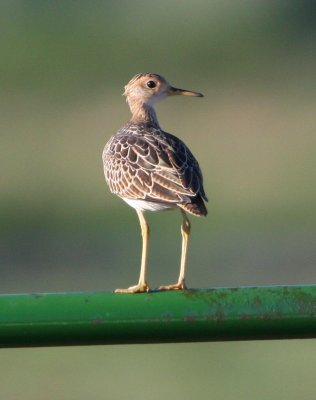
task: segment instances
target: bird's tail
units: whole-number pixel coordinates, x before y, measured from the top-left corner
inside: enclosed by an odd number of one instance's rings
[[[192,203],[182,203],[178,204],[179,207],[191,214],[197,216],[206,216],[208,212],[204,202],[202,198],[200,196],[195,199],[194,199]]]

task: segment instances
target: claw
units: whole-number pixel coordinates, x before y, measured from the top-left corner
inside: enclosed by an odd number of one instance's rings
[[[128,288],[124,289],[117,289],[113,292],[117,293],[121,293],[140,293],[147,292],[150,290],[148,285],[146,284],[137,284],[139,285],[132,286]]]
[[[183,290],[187,289],[187,288],[184,281],[174,284],[170,285],[159,286],[159,290],[163,291],[178,290]]]

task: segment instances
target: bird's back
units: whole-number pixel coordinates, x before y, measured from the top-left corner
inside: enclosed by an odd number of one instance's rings
[[[199,164],[189,149],[181,140],[157,127],[144,123],[128,123],[111,138],[105,147],[103,153],[103,160],[105,177],[111,191],[119,196],[132,205],[139,201],[144,201],[148,204],[157,205],[157,209],[172,208],[177,206],[192,214],[199,216],[208,214],[204,201],[207,201],[203,186],[203,179]]]

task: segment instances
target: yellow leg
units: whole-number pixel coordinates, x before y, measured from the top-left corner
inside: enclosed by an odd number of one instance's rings
[[[181,290],[186,289],[185,281],[185,277],[187,262],[187,256],[188,244],[190,233],[191,225],[189,220],[184,210],[180,209],[182,213],[183,219],[182,226],[181,224],[182,246],[181,257],[180,272],[178,280],[179,281],[175,284],[170,285],[162,286],[158,289],[162,290]]]
[[[141,265],[139,281],[137,285],[130,287],[126,289],[116,289],[114,293],[134,293],[147,292],[149,291],[149,287],[147,283],[146,272],[147,274],[147,263],[148,251],[149,231],[149,227],[145,218],[143,212],[137,210],[138,215],[140,223],[142,236],[142,252]]]

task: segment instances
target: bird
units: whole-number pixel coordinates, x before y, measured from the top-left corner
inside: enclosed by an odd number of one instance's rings
[[[168,97],[178,95],[184,96],[203,97],[201,93],[174,87],[160,75],[155,73],[139,73],[132,78],[124,88],[124,93],[132,115],[131,119],[109,139],[102,153],[105,179],[111,192],[124,200],[127,204],[135,209],[138,215],[142,237],[142,253],[139,280],[137,284],[123,289],[116,289],[114,293],[137,293],[148,292],[150,288],[147,281],[147,267],[149,232],[149,226],[145,217],[147,211],[155,212],[165,210],[180,209],[182,216],[181,232],[182,238],[182,246],[179,278],[175,284],[160,286],[158,290],[183,290],[187,289],[185,277],[186,273],[188,244],[191,226],[187,213],[196,216],[207,216],[207,210],[205,203],[207,199],[203,186],[203,176],[198,162],[184,142],[175,136],[162,130],[158,121],[154,106],[159,101]]]

